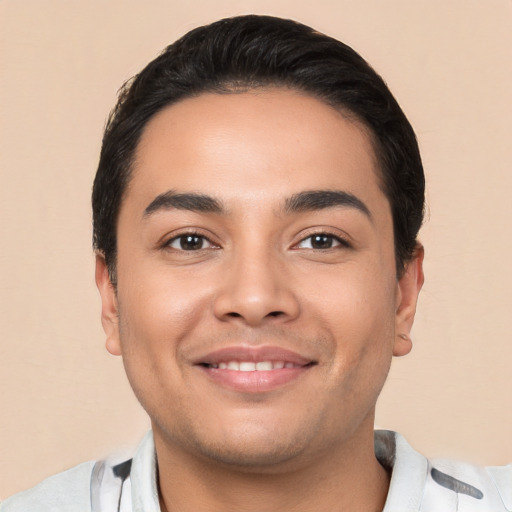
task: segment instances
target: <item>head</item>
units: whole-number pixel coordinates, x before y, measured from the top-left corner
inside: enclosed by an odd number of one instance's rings
[[[231,465],[262,469],[336,452],[333,447],[357,447],[361,438],[372,434],[374,406],[387,374],[392,355],[403,355],[410,349],[409,334],[422,281],[421,254],[416,238],[423,211],[423,172],[414,133],[382,79],[351,48],[295,22],[267,17],[249,16],[222,21],[194,30],[166,49],[124,88],[107,126],[93,196],[95,246],[98,253],[96,277],[102,298],[102,316],[109,351],[122,356],[132,388],[151,417],[161,461],[162,446]]]
[[[181,100],[208,92],[231,94],[273,86],[283,87],[308,94],[343,112],[346,117],[356,119],[364,125],[371,138],[377,162],[381,187],[389,201],[393,218],[396,264],[398,276],[412,256],[417,243],[417,234],[422,223],[424,210],[424,174],[415,134],[405,115],[382,79],[361,56],[345,44],[291,20],[253,15],[227,19],[193,30],[167,48],[121,89],[118,102],[107,123],[93,191],[93,241],[95,249],[104,254],[114,286],[116,281],[117,220],[124,193],[130,181],[135,153],[145,126],[160,110]]]

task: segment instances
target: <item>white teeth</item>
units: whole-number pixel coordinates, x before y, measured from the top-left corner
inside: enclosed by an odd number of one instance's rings
[[[229,370],[249,372],[256,371],[269,371],[278,369],[299,367],[301,366],[290,362],[280,361],[262,361],[258,362],[242,361],[243,362],[235,361],[230,361],[226,362],[212,363],[209,367],[222,370]]]
[[[268,361],[263,361],[265,362],[260,362],[256,363],[256,370],[261,371],[269,371],[273,369],[273,365],[272,362]]]
[[[256,369],[256,364],[253,362],[240,362],[240,371],[255,371]]]

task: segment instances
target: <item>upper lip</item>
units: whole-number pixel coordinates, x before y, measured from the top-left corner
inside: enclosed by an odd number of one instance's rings
[[[194,364],[205,364],[210,365],[230,361],[248,362],[279,361],[289,362],[296,365],[305,366],[315,362],[315,361],[290,350],[274,346],[245,346],[241,345],[222,348],[211,352],[202,357],[198,358]]]

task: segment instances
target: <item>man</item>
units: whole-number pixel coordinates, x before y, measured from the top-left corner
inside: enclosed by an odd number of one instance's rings
[[[375,404],[393,357],[407,354],[411,348],[410,332],[421,285],[423,250],[416,237],[423,218],[424,175],[413,130],[381,78],[351,48],[295,22],[257,15],[225,20],[194,30],[166,49],[124,88],[106,129],[93,195],[96,280],[102,301],[102,320],[109,352],[122,356],[133,391],[151,418],[152,427],[133,459],[117,465],[104,461],[85,463],[3,503],[1,511],[271,511],[503,511],[512,509],[512,467],[482,468],[448,462],[432,463],[412,449],[398,433],[373,431]]]

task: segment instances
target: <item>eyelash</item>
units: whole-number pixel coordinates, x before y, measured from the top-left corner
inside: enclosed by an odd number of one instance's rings
[[[201,250],[214,249],[220,248],[219,246],[213,242],[206,236],[199,232],[191,231],[189,232],[182,233],[168,240],[163,244],[163,248],[165,248],[181,252],[196,252]],[[317,251],[326,251],[338,248],[351,248],[352,246],[346,239],[328,232],[322,231],[309,234],[294,245],[292,249],[298,249],[302,248]],[[321,237],[328,240],[326,242],[331,244],[331,246],[322,248],[318,247],[301,247],[299,246],[308,240],[311,240],[315,237]],[[183,243],[186,238],[195,238],[199,239],[200,247],[187,249],[183,248]],[[176,242],[180,242],[180,248],[171,246]],[[211,247],[202,247],[206,241]]]

